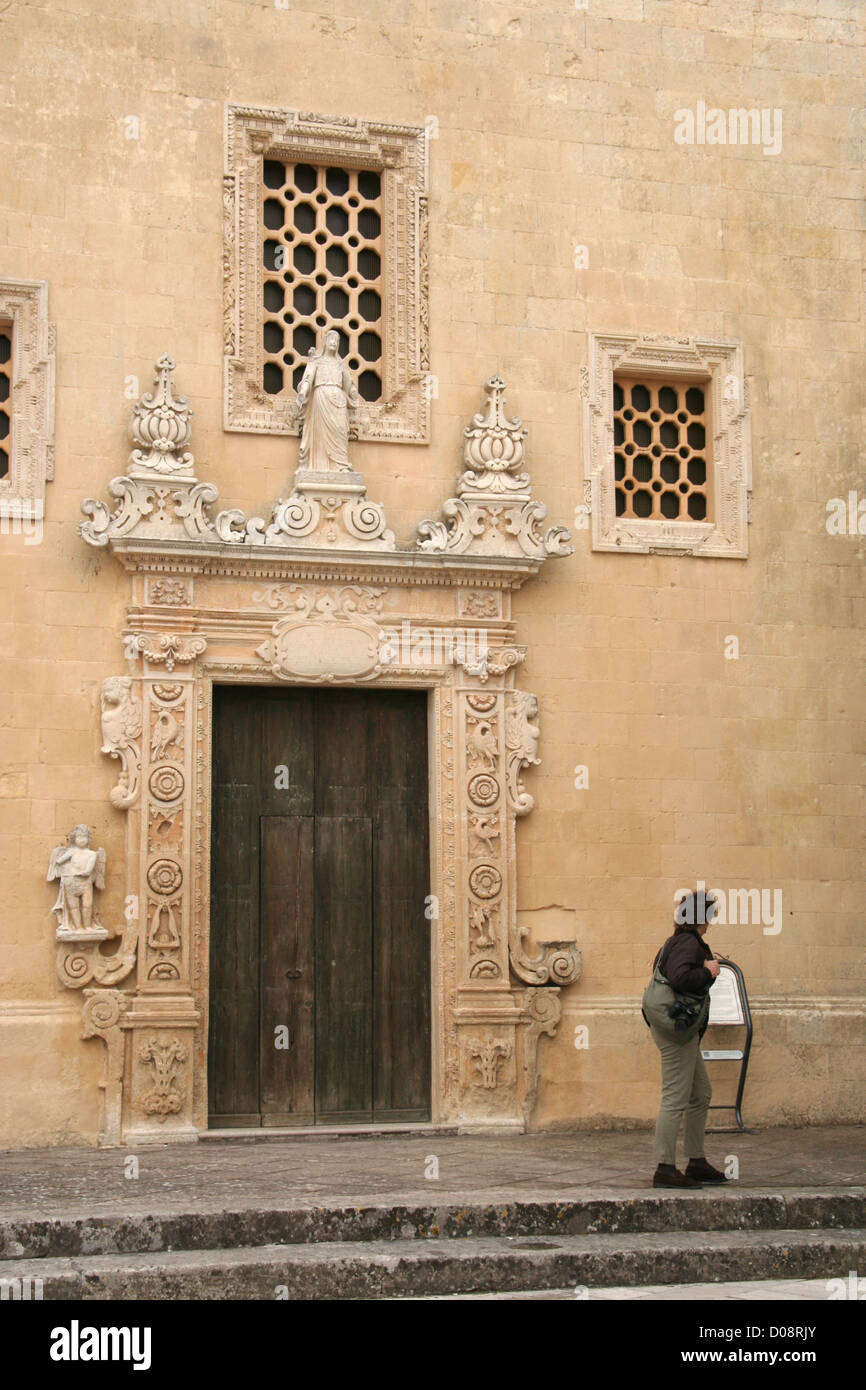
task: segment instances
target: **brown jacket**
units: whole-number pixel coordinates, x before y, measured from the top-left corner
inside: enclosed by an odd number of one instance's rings
[[[713,977],[703,963],[714,954],[694,928],[687,928],[676,933],[667,939],[654,961],[674,989],[680,993],[695,994],[705,994],[713,984]]]

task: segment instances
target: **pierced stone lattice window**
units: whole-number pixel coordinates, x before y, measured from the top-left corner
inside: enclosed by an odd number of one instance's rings
[[[0,322],[0,478],[8,477],[10,462],[12,413],[11,392],[12,360],[12,324],[8,322]]]
[[[694,383],[672,380],[641,379],[616,373],[613,385],[615,508],[617,517],[677,521],[706,521],[710,519],[709,456],[711,433],[708,422],[709,382]]]
[[[291,164],[266,158],[263,162],[264,201],[263,360],[262,386],[271,396],[298,389],[309,351],[319,346],[324,330],[336,327],[340,334],[340,351],[355,380],[362,400],[374,402],[382,396],[382,179],[377,171],[332,167],[316,169],[308,163]]]
[[[591,333],[588,344],[588,365],[581,372],[584,398],[584,510],[590,513],[592,549],[637,554],[674,552],[705,557],[746,558],[751,492],[751,447],[742,346],[738,342],[655,334]]]
[[[430,400],[433,393],[428,344],[427,140],[424,129],[360,119],[228,104],[226,108],[226,168],[223,182],[225,429],[296,436],[300,432],[294,394],[311,347],[322,348],[324,331],[333,326],[340,334],[340,350],[362,398],[352,432],[360,440],[424,443],[429,439]]]
[[[48,319],[48,282],[0,278],[0,518],[43,516],[46,483],[53,478],[55,363],[55,331]]]

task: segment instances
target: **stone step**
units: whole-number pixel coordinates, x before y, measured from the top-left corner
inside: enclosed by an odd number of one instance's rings
[[[604,1235],[478,1237],[405,1241],[331,1242],[209,1250],[0,1262],[0,1280],[42,1280],[41,1295],[46,1300],[227,1300],[287,1298],[305,1300],[377,1299],[444,1294],[575,1288],[579,1296],[585,1289],[706,1281],[710,1271],[714,1282],[766,1279],[841,1278],[866,1264],[866,1230],[705,1231]]]
[[[646,1233],[676,1231],[852,1229],[866,1226],[866,1189],[809,1189],[766,1192],[744,1191],[733,1187],[684,1193],[644,1190],[591,1195],[571,1200],[487,1200],[423,1205],[412,1201],[347,1205],[128,1214],[102,1213],[71,1217],[6,1216],[0,1220],[0,1260],[227,1249],[284,1244],[411,1241],[447,1238]]]
[[[830,1301],[831,1291],[828,1278],[815,1279],[782,1279],[691,1284],[685,1284],[595,1287],[586,1296],[594,1302],[628,1301],[633,1302],[680,1301],[693,1302],[731,1302]],[[422,1301],[575,1301],[575,1288],[571,1288],[416,1296]],[[404,1295],[398,1301],[411,1301],[414,1295]],[[849,1282],[845,1276],[840,1276],[844,1284]]]

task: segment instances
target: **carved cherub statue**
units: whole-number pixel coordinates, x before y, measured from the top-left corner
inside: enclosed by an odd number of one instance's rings
[[[94,888],[101,890],[104,886],[104,876],[106,857],[104,849],[91,849],[91,832],[88,826],[82,824],[74,827],[68,837],[67,844],[56,847],[51,853],[47,881],[59,878],[60,882],[57,900],[52,909],[57,919],[57,939],[86,937],[90,939],[99,939],[109,936],[94,910]]]

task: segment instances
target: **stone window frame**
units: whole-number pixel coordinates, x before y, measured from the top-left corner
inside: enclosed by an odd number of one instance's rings
[[[428,151],[425,128],[226,103],[226,168],[223,185],[224,383],[224,427],[227,431],[263,434],[298,435],[300,429],[294,413],[294,397],[270,396],[262,388],[262,161],[267,159],[374,170],[383,174],[383,394],[378,402],[364,402],[352,433],[360,440],[429,443],[429,384],[427,188]]]
[[[584,403],[584,504],[591,512],[591,549],[632,553],[675,553],[723,558],[748,558],[748,525],[751,520],[751,440],[742,344],[737,341],[656,335],[590,333],[589,338],[589,364],[582,372]],[[709,521],[678,520],[665,521],[617,517],[615,502],[613,387],[615,373],[708,384],[712,430]]]
[[[55,328],[48,318],[48,282],[0,277],[0,322],[11,324],[12,337],[10,460],[8,474],[0,480],[0,508],[6,517],[43,517],[46,485],[54,476],[55,342]]]

